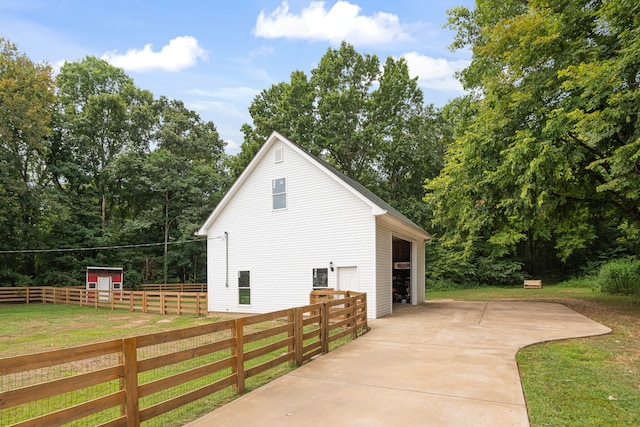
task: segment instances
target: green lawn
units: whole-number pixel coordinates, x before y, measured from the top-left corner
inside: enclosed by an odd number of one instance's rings
[[[116,310],[115,311],[70,305],[36,304],[0,304],[0,357],[7,357],[57,349],[107,340],[146,334],[199,325],[216,321],[215,318],[188,316],[175,316]]]
[[[640,426],[640,300],[634,298],[604,294],[578,282],[572,282],[535,289],[489,287],[465,290],[427,292],[426,299],[491,300],[509,299],[559,302],[613,329],[613,333],[604,336],[558,341],[531,346],[520,351],[517,357],[532,426]],[[169,316],[121,311],[113,311],[66,305],[33,304],[29,305],[0,305],[0,358],[67,347],[75,345],[186,327],[212,322],[217,319],[189,316]]]
[[[510,299],[555,302],[561,303],[611,328],[613,333],[602,336],[550,342],[527,347],[518,353],[517,358],[532,427],[544,426],[640,426],[640,301],[636,298],[604,294],[587,286],[580,287],[580,282],[551,286],[545,286],[541,289],[503,288],[494,287],[442,292],[427,292],[427,299],[482,300]]]

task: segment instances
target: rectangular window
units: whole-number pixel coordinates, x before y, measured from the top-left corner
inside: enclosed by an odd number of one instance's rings
[[[283,162],[284,158],[284,148],[280,148],[275,150],[275,163],[279,163]]]
[[[272,180],[272,188],[273,208],[274,210],[285,209],[287,205],[286,200],[286,178],[281,178]]]
[[[250,271],[239,271],[238,274],[239,303],[239,304],[244,305],[248,305],[251,303],[250,292]]]
[[[313,268],[313,289],[323,289],[328,287],[328,268]]]

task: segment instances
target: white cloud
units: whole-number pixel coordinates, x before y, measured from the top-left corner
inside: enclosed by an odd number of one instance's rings
[[[454,73],[463,69],[469,65],[469,61],[463,60],[456,60],[452,61],[442,58],[435,58],[420,54],[416,52],[410,52],[402,55],[408,64],[410,76],[413,78],[417,76],[419,85],[426,88],[439,90],[456,91],[463,91],[462,86],[455,77]]]
[[[167,45],[163,46],[160,51],[154,52],[151,44],[145,45],[143,49],[130,49],[124,54],[119,54],[115,51],[106,52],[101,58],[115,66],[120,67],[128,71],[134,71],[143,72],[157,69],[172,72],[176,72],[194,66],[198,59],[208,59],[207,51],[200,46],[198,40],[191,36],[179,36],[169,41]]]
[[[382,12],[378,12],[371,16],[361,15],[361,9],[358,5],[352,4],[347,1],[337,1],[329,10],[325,9],[325,1],[314,1],[298,15],[290,13],[288,3],[286,0],[271,13],[267,15],[262,10],[257,19],[254,33],[257,37],[299,39],[314,41],[328,41],[335,45],[344,40],[356,45],[374,45],[412,39],[400,24],[397,15]]]

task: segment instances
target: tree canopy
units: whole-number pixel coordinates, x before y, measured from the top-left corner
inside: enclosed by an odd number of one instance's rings
[[[217,203],[228,179],[224,165],[224,145],[213,123],[204,121],[180,102],[162,97],[155,99],[150,92],[138,88],[124,71],[94,57],[87,57],[77,62],[66,63],[53,80],[49,66],[33,64],[10,43],[2,41],[0,85],[0,145],[2,166],[0,170],[0,232],[3,237],[0,278],[4,284],[40,284],[69,285],[82,280],[87,265],[112,265],[125,267],[125,283],[181,281],[203,281],[206,273],[206,246],[204,242],[183,243],[194,239],[194,233]],[[90,249],[122,246],[130,247],[117,249]]]
[[[0,38],[0,226],[3,248],[16,249],[29,245],[35,245],[38,241],[38,229],[43,214],[39,203],[48,181],[46,160],[50,151],[46,139],[50,133],[50,124],[54,94],[54,85],[50,67],[43,64],[35,64],[6,39]],[[19,254],[0,259],[0,275],[8,276],[9,280],[16,281],[20,279],[19,273],[12,267],[16,264],[24,264],[33,269],[33,261]]]
[[[637,120],[640,101],[640,45],[639,4],[631,1],[511,1],[479,0],[474,10],[459,7],[451,11],[449,25],[458,32],[453,48],[471,47],[473,54],[471,65],[461,73],[461,80],[473,96],[473,117],[449,147],[444,169],[438,177],[428,181],[426,200],[433,211],[435,225],[442,228],[441,243],[455,250],[466,260],[479,256],[496,260],[514,256],[527,263],[530,270],[546,268],[555,262],[549,253],[561,261],[593,259],[615,250],[637,252],[640,221],[640,133]]]
[[[404,59],[360,53],[348,42],[327,50],[310,74],[293,70],[288,81],[277,83],[257,94],[248,110],[253,121],[242,126],[244,140],[239,154],[227,157],[214,123],[204,120],[180,103],[138,88],[124,71],[92,56],[64,65],[55,79],[48,65],[33,63],[7,40],[0,40],[0,285],[69,284],[68,277],[80,281],[86,265],[122,264],[128,282],[205,280],[205,243],[187,242],[273,131],[277,131],[352,178],[357,180],[437,237],[427,245],[427,278],[475,285],[479,283],[512,284],[527,275],[570,274],[615,256],[640,254],[640,131],[637,119],[640,100],[640,3],[629,0],[477,0],[475,8],[452,8],[448,25],[457,32],[452,49],[471,48],[472,63],[458,75],[468,93],[439,109],[428,103]],[[26,252],[20,249],[85,248],[129,245],[127,249],[86,249],[68,253]]]
[[[417,83],[417,78],[411,78],[405,60],[388,57],[382,66],[377,56],[358,53],[352,45],[343,42],[338,49],[329,48],[309,77],[301,71],[292,72],[290,82],[282,82],[262,91],[254,100],[249,109],[255,126],[245,124],[243,128],[245,138],[241,152],[233,161],[232,170],[236,176],[241,172],[274,129],[395,205],[410,218],[423,225],[428,224],[429,216],[422,201],[424,179],[436,176],[439,171],[450,127],[432,105],[425,105],[422,92]]]

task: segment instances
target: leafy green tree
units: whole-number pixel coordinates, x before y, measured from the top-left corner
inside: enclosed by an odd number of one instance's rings
[[[67,187],[83,192],[83,197],[93,197],[100,212],[100,224],[103,236],[106,236],[110,213],[116,202],[116,182],[109,179],[108,171],[117,157],[128,151],[144,152],[149,149],[150,132],[155,121],[151,107],[153,98],[151,93],[135,87],[131,78],[122,70],[94,57],[87,57],[79,62],[65,63],[57,77],[59,103],[56,116],[55,153],[53,170],[59,183],[64,182]]]
[[[640,223],[640,174],[637,167],[640,151],[637,117],[640,38],[637,1],[508,1],[480,0],[474,10],[456,8],[451,12],[450,25],[458,31],[454,48],[472,47],[473,63],[460,74],[465,87],[475,95],[475,116],[449,149],[445,166],[440,176],[428,182],[426,199],[434,210],[436,224],[444,229],[443,243],[461,251],[465,260],[480,255],[497,259],[514,256],[533,264],[551,250],[563,262],[586,253],[605,236],[613,246],[616,238],[635,233]]]
[[[446,145],[450,138],[451,126],[443,120],[442,112],[437,110],[431,105],[424,105],[423,94],[417,84],[417,78],[410,78],[407,63],[402,59],[394,59],[390,57],[386,59],[379,80],[379,85],[371,94],[371,111],[369,119],[373,131],[369,138],[375,141],[376,149],[368,160],[368,169],[375,172],[374,176],[363,182],[371,182],[370,188],[419,224],[427,225],[431,215],[422,200],[424,194],[423,185],[425,179],[435,177],[441,169]]]
[[[289,83],[283,82],[273,85],[256,96],[249,108],[253,121],[254,127],[244,123],[241,129],[244,135],[244,140],[241,148],[241,152],[229,159],[231,175],[236,179],[255,155],[268,137],[273,131],[277,131],[300,144],[310,148],[310,139],[316,125],[313,102],[315,98],[313,89],[306,75],[300,71],[296,71],[291,74]]]
[[[16,46],[6,39],[0,38],[0,225],[1,247],[6,250],[23,248],[26,244],[32,247],[40,247],[40,235],[39,224],[42,214],[42,195],[48,181],[46,162],[48,151],[46,139],[50,131],[49,125],[54,99],[54,90],[51,68],[44,64],[34,64],[28,57],[17,50]],[[28,283],[29,277],[34,275],[36,266],[32,256],[19,254],[0,256],[0,276],[11,283]]]
[[[230,169],[236,178],[259,149],[266,138],[275,130],[290,138],[311,153],[319,157],[380,195],[417,222],[426,224],[429,216],[422,201],[424,180],[437,174],[441,166],[449,126],[432,106],[425,106],[422,92],[417,85],[417,78],[410,78],[406,62],[402,59],[387,58],[383,66],[375,55],[360,54],[350,45],[343,42],[339,49],[328,49],[308,78],[303,72],[297,71],[291,74],[290,82],[284,82],[271,86],[256,97],[250,108],[254,126],[243,125],[245,140],[240,153],[232,159]]]
[[[184,281],[194,280],[200,274],[195,266],[204,267],[205,246],[199,243],[177,245],[169,250],[170,241],[193,240],[194,233],[219,201],[221,189],[225,186],[226,177],[222,165],[225,159],[224,146],[213,123],[202,121],[196,113],[186,108],[182,102],[162,97],[153,104],[159,119],[152,136],[155,149],[148,153],[131,152],[120,157],[114,170],[116,175],[128,177],[123,189],[123,200],[129,208],[130,216],[125,223],[124,230],[131,235],[163,242],[162,275],[157,274],[147,261],[154,257],[151,251],[146,252],[144,258],[147,277],[161,278],[166,284],[170,269]]]
[[[314,88],[316,99],[315,111],[316,119],[311,152],[326,152],[328,160],[348,176],[362,182],[370,181],[365,177],[370,174],[371,161],[379,150],[373,118],[371,112],[373,107],[371,99],[374,84],[379,76],[380,63],[376,55],[359,54],[352,46],[343,42],[338,50],[329,49],[321,59],[316,69],[312,70],[311,84]]]
[[[162,97],[154,101],[152,94],[134,86],[132,79],[121,70],[93,57],[64,65],[57,77],[57,97],[49,66],[34,64],[8,41],[0,39],[0,229],[3,247],[17,252],[0,255],[0,278],[4,284],[68,285],[81,284],[86,265],[123,265],[127,283],[134,284],[146,280],[204,281],[206,245],[202,242],[182,243],[193,238],[195,232],[220,199],[221,189],[228,187],[224,147],[213,123],[204,121],[180,102]],[[83,250],[32,254],[18,251],[32,249],[87,248]],[[122,249],[119,245],[149,245]]]

